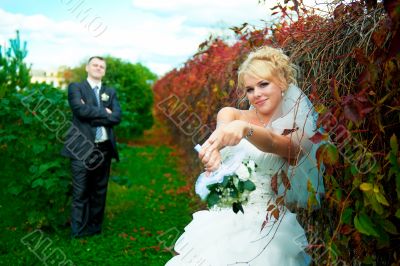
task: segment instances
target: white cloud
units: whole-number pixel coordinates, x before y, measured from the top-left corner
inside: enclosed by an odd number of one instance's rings
[[[262,19],[266,19],[269,13],[268,6],[271,7],[271,1],[265,1],[269,4],[264,5],[258,4],[258,1],[240,0],[204,0],[200,1],[196,0],[171,0],[167,1],[151,0],[132,0],[133,7],[151,12],[156,12],[164,16],[177,16],[179,15],[185,17],[188,23],[195,25],[212,25],[221,21],[223,21],[229,25],[237,25],[238,23],[249,22],[256,22]]]
[[[20,30],[22,40],[28,40],[28,54],[27,61],[33,64],[33,68],[54,68],[60,65],[76,65],[89,56],[95,54],[107,54],[125,59],[134,62],[138,61],[150,67],[152,71],[162,74],[181,63],[196,51],[198,44],[207,37],[210,29],[202,27],[190,27],[184,24],[185,18],[177,16],[166,18],[155,16],[149,13],[142,13],[135,17],[136,21],[131,20],[119,25],[111,25],[103,34],[96,38],[91,35],[80,21],[56,21],[42,15],[34,15],[30,16],[19,14],[10,13],[0,8],[0,44],[6,44],[10,38],[15,37],[15,31]],[[165,57],[172,61],[166,62]]]
[[[238,26],[245,22],[262,25],[261,19],[267,19],[270,7],[274,5],[276,1],[266,1],[267,5],[259,5],[257,0],[171,0],[167,1],[151,0],[132,0],[130,9],[120,10],[117,5],[112,6],[114,12],[109,12],[99,19],[101,26],[105,29],[104,33],[97,37],[93,27],[88,29],[87,24],[94,17],[99,15],[86,6],[82,11],[66,9],[70,14],[70,19],[61,21],[39,14],[35,15],[27,15],[8,12],[0,8],[0,44],[5,44],[9,39],[15,37],[15,30],[20,30],[22,40],[28,40],[28,54],[27,61],[33,64],[33,68],[54,68],[61,65],[73,66],[78,64],[84,59],[94,54],[115,56],[133,62],[140,62],[148,67],[157,74],[162,74],[180,65],[196,52],[198,45],[202,42],[212,33],[230,32],[227,28],[234,25]],[[83,10],[91,18],[84,21]]]

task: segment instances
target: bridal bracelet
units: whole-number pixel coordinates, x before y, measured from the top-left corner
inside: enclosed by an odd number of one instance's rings
[[[253,126],[252,128],[251,123],[248,123],[250,128],[247,133],[245,137],[247,139],[253,135],[254,131]]]

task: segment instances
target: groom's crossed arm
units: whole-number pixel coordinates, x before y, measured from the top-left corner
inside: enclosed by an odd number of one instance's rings
[[[74,115],[80,119],[85,120],[89,120],[101,118],[107,118],[108,116],[106,109],[88,105],[83,103],[82,102],[82,96],[81,91],[78,84],[76,83],[71,83],[68,88],[68,101],[72,111]]]
[[[91,120],[91,125],[94,126],[106,126],[111,127],[119,124],[121,120],[121,116],[122,114],[121,109],[115,90],[110,90],[110,95],[111,107],[112,112],[108,114],[106,118],[95,119]]]

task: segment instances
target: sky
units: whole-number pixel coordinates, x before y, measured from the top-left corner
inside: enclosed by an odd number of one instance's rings
[[[63,66],[74,67],[93,55],[110,55],[134,63],[141,63],[160,76],[176,67],[180,66],[196,52],[200,43],[207,39],[210,34],[230,34],[230,26],[238,26],[246,22],[259,27],[265,24],[262,20],[270,20],[271,7],[276,3],[267,0],[268,4],[259,4],[257,0],[121,0],[117,1],[93,0],[44,0],[38,1],[26,0],[2,0],[0,4],[0,45],[8,47],[8,39],[15,37],[16,30],[20,31],[21,39],[27,41],[28,54],[26,61],[32,64],[32,68],[48,70]]]

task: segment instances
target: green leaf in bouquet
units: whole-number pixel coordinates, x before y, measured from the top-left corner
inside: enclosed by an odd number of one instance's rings
[[[239,194],[237,189],[234,187],[232,188],[231,189],[229,195],[230,193],[230,197],[235,198],[237,198]]]
[[[242,211],[240,212],[244,213],[243,207],[241,203],[237,202],[234,202],[232,206],[232,208],[234,212],[234,213],[238,213],[238,211]]]
[[[207,185],[207,187],[210,191],[214,191],[220,186],[222,185],[219,183],[215,183]]]
[[[238,187],[237,188],[240,193],[243,193],[244,191],[244,182],[243,181],[239,181],[238,183]]]
[[[254,191],[256,188],[255,184],[251,181],[249,180],[244,181],[244,185],[243,183],[244,189],[245,189],[249,191]]]
[[[207,200],[208,207],[211,207],[217,204],[218,203],[220,199],[218,193],[217,193],[213,191],[207,196],[206,202]]]
[[[232,176],[230,175],[226,175],[228,176],[224,176],[223,182],[220,184],[224,187],[226,187],[232,178]]]

